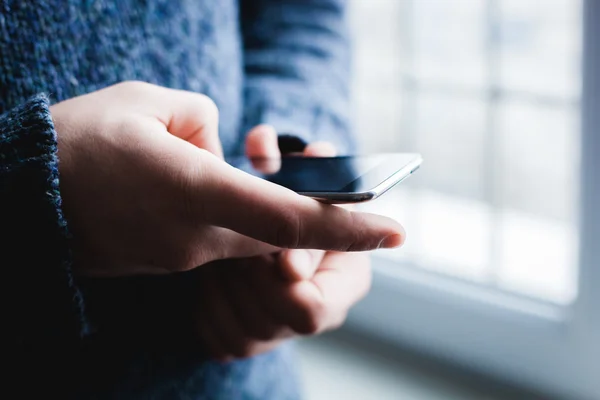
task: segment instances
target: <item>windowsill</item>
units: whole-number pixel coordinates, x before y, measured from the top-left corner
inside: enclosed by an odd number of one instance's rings
[[[544,398],[549,397],[536,395],[492,379],[411,351],[381,342],[377,342],[346,329],[328,334],[321,337],[306,339],[299,342],[299,351],[306,398],[312,400],[339,398],[348,400],[372,398],[382,400],[391,399],[438,400],[478,400],[484,398],[492,398],[496,400],[509,400]]]
[[[398,220],[404,224],[408,233],[407,242],[400,250],[380,251],[377,255],[404,265],[410,265],[426,271],[463,280],[489,288],[562,306],[570,304],[577,295],[577,252],[578,240],[576,227],[571,224],[510,209],[496,209],[484,202],[449,195],[434,191],[399,187],[375,201],[361,206],[364,210],[389,216]]]

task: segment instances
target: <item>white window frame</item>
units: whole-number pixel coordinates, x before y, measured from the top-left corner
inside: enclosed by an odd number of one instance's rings
[[[490,288],[427,272],[421,269],[380,257],[374,257],[375,273],[372,292],[350,315],[348,327],[397,345],[409,346],[517,384],[569,399],[600,399],[600,1],[585,0],[583,8],[583,78],[581,106],[582,138],[579,280],[578,295],[573,303],[565,307],[561,307],[522,298]]]

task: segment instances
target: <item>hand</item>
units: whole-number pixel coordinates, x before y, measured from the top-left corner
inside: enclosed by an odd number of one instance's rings
[[[76,274],[109,276],[164,273],[187,270],[214,260],[269,253],[282,248],[309,248],[356,251],[399,246],[404,238],[401,226],[388,218],[362,213],[353,213],[317,202],[230,167],[219,158],[221,150],[218,138],[218,112],[213,102],[204,95],[167,89],[139,82],[128,82],[59,103],[51,107],[58,137],[63,208],[73,234],[74,270]]]
[[[199,294],[200,299],[197,320],[197,329],[202,343],[210,355],[221,360],[248,357],[273,349],[285,339],[302,334],[315,334],[337,327],[342,324],[349,309],[368,292],[371,280],[370,259],[363,253],[340,253],[317,250],[286,250],[277,255],[257,257],[252,259],[213,265],[201,271]],[[280,154],[277,145],[277,134],[272,127],[263,125],[255,128],[248,135],[246,145],[247,155],[251,157],[263,157],[268,159],[257,161],[254,167],[266,173],[276,173],[280,164],[276,161]],[[335,156],[335,150],[331,144],[321,142],[308,145],[303,154],[307,156]]]
[[[371,273],[368,255],[364,253],[343,253],[327,252],[314,275],[310,279],[294,281],[282,277],[280,264],[276,256],[260,256],[249,259],[229,260],[208,265],[198,270],[199,283],[196,291],[198,298],[195,314],[197,334],[201,345],[211,358],[223,361],[249,357],[268,351],[278,346],[283,341],[299,335],[314,335],[340,326],[344,321],[349,309],[367,293],[371,282]]]
[[[246,155],[253,160],[253,167],[264,173],[273,174],[279,170],[281,153],[278,146],[277,133],[273,127],[266,125],[259,125],[250,131],[246,139]],[[280,253],[279,258],[283,275],[288,277],[291,281],[311,278],[318,267],[325,254],[323,250],[307,249],[300,249],[296,250],[287,250]],[[307,145],[303,152],[295,155],[310,157],[332,157],[336,155],[336,149],[330,142],[314,142]],[[348,205],[343,208],[350,209]]]

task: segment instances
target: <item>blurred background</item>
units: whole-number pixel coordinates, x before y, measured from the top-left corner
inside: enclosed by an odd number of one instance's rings
[[[591,232],[598,232],[598,213],[593,210],[599,181],[587,169],[600,169],[600,161],[583,156],[590,143],[597,143],[594,107],[600,104],[592,89],[594,73],[582,74],[582,67],[600,70],[599,56],[592,47],[600,41],[600,2],[579,0],[350,0],[350,16],[354,46],[353,102],[356,132],[365,152],[422,152],[425,161],[419,173],[378,200],[363,206],[366,210],[386,214],[403,222],[409,237],[403,249],[377,253],[373,260],[376,277],[371,295],[356,308],[342,332],[300,343],[308,399],[552,399],[600,399],[600,276],[593,260],[600,260]]]

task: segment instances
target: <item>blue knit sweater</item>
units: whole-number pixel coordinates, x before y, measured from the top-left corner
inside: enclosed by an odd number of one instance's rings
[[[293,359],[287,347],[252,359],[226,364],[209,361],[194,347],[185,304],[193,303],[195,272],[173,276],[94,280],[72,277],[71,270],[69,224],[62,215],[56,137],[48,105],[125,80],[140,80],[169,87],[201,92],[213,98],[221,110],[220,135],[226,153],[240,153],[246,129],[261,122],[272,123],[279,131],[291,132],[307,140],[331,140],[343,151],[350,145],[346,123],[348,61],[342,0],[9,0],[0,0],[0,223],[0,241],[2,336],[2,360],[10,372],[4,375],[0,393],[15,383],[25,398],[28,392],[60,393],[60,398],[247,399],[282,399],[299,397]]]

